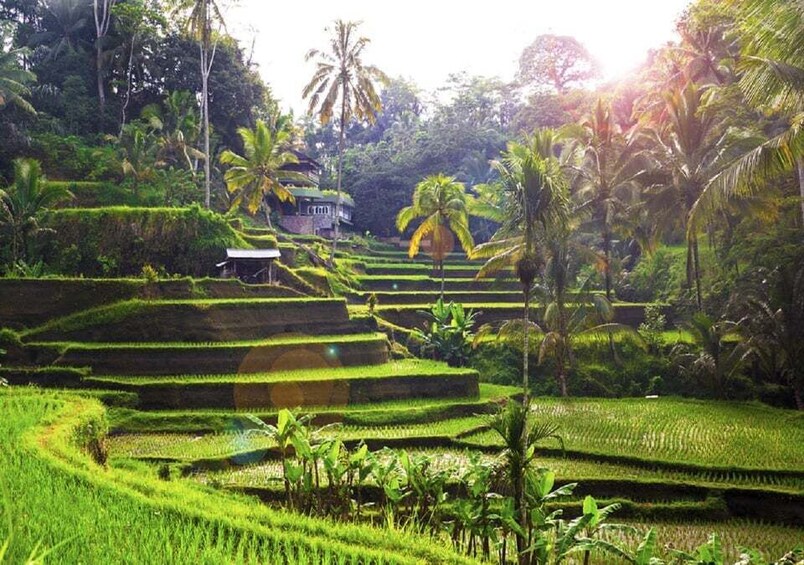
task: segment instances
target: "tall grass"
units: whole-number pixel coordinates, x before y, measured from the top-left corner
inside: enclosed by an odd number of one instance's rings
[[[11,496],[2,501],[0,524],[6,524],[10,515],[10,526],[0,526],[0,539],[12,539],[5,558],[10,563],[24,562],[36,547],[55,548],[49,559],[58,563],[377,563],[466,563],[471,562],[424,539],[367,527],[332,523],[271,510],[244,498],[216,492],[185,481],[164,481],[116,468],[104,468],[90,459],[80,448],[93,445],[98,452],[105,420],[102,406],[93,400],[27,391],[0,391],[0,434],[4,442],[0,457],[0,482]]]

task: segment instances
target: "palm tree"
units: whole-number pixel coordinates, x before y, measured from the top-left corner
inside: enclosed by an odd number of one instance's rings
[[[474,243],[468,224],[467,197],[464,185],[452,177],[439,174],[426,177],[415,186],[412,205],[404,208],[399,212],[396,221],[397,229],[402,233],[415,218],[425,218],[411,237],[408,254],[412,258],[418,254],[422,240],[427,237],[431,244],[430,251],[433,259],[439,266],[441,273],[441,285],[440,294],[443,301],[445,276],[444,271],[444,260],[454,246],[453,233],[462,247],[468,253],[472,250]]]
[[[204,158],[204,154],[193,147],[198,128],[198,114],[193,95],[187,91],[175,91],[168,93],[163,105],[151,104],[142,109],[141,116],[158,136],[157,141],[158,148],[157,157],[159,165],[177,165],[184,164],[195,175],[194,163]]]
[[[606,298],[611,301],[612,282],[611,267],[611,248],[614,230],[626,212],[638,199],[639,188],[638,179],[644,171],[638,165],[633,144],[622,133],[613,116],[610,105],[599,99],[592,113],[581,125],[581,131],[578,137],[584,157],[578,170],[580,185],[576,195],[582,200],[580,210],[588,209],[599,231],[604,255],[602,264],[604,275]]]
[[[548,357],[552,357],[556,364],[556,379],[563,397],[568,396],[567,383],[568,370],[574,365],[574,344],[577,339],[587,336],[592,338],[607,337],[614,353],[614,335],[626,335],[641,345],[643,341],[636,330],[626,325],[613,323],[614,311],[609,300],[604,296],[587,292],[589,279],[582,286],[572,305],[568,306],[568,293],[571,283],[573,253],[570,248],[570,229],[555,229],[546,246],[546,254],[548,258],[545,269],[546,305],[541,326],[535,326],[544,334],[539,351],[539,364],[543,363]]]
[[[346,126],[354,119],[373,123],[382,106],[380,98],[375,89],[375,81],[387,82],[387,76],[375,66],[365,65],[362,60],[363,51],[370,42],[369,38],[357,36],[358,22],[336,20],[334,32],[330,40],[330,52],[314,49],[307,53],[305,60],[316,59],[316,69],[314,75],[303,90],[303,98],[309,98],[309,114],[317,113],[322,125],[328,123],[337,110],[339,129],[337,183],[337,196],[334,226],[334,234],[330,263],[334,263],[339,234],[344,146]]]
[[[225,26],[221,10],[215,0],[178,0],[177,8],[182,11],[189,10],[189,15],[186,22],[187,29],[191,35],[199,44],[202,86],[201,99],[204,139],[205,205],[208,209],[211,205],[211,176],[209,106],[209,78],[215,56],[217,44],[213,39],[213,23],[217,20],[221,25]]]
[[[728,381],[741,370],[749,351],[745,342],[730,342],[728,338],[737,334],[737,323],[727,320],[716,320],[702,312],[697,312],[685,327],[692,335],[697,351],[688,351],[685,345],[680,345],[675,348],[674,357],[683,372],[703,382],[710,387],[714,396],[721,398],[727,389]]]
[[[30,235],[40,231],[39,221],[41,214],[53,205],[73,196],[63,184],[49,184],[45,182],[39,162],[32,159],[16,159],[14,163],[14,184],[5,191],[0,190],[0,224],[5,225],[10,232],[11,252],[12,263],[27,259],[28,239]]]
[[[654,207],[675,214],[681,221],[681,226],[687,235],[687,284],[690,289],[694,286],[698,308],[702,308],[702,296],[698,237],[698,230],[692,228],[689,222],[690,214],[703,189],[722,170],[728,134],[721,126],[718,116],[705,104],[705,90],[691,82],[682,88],[663,93],[663,105],[659,129],[652,131],[656,149],[657,168],[669,171],[669,181],[657,187],[652,198]]]
[[[531,554],[527,552],[529,525],[528,506],[526,498],[526,484],[533,469],[533,462],[536,456],[536,444],[546,439],[555,439],[563,446],[561,438],[556,433],[558,427],[545,423],[539,424],[531,420],[529,404],[511,400],[489,421],[489,427],[498,434],[504,443],[503,458],[506,472],[512,488],[512,497],[514,501],[514,514],[519,527],[516,533],[517,548],[520,564],[527,564],[531,562]]]
[[[758,360],[759,368],[767,374],[787,384],[792,388],[795,404],[798,410],[804,410],[804,267],[782,266],[770,273],[760,272],[758,277],[762,282],[737,294],[735,302],[742,318],[736,327],[743,336],[752,356]]]
[[[237,130],[243,142],[246,156],[241,156],[229,150],[222,152],[220,162],[230,166],[224,176],[229,192],[234,195],[230,209],[235,209],[245,202],[248,211],[253,215],[261,207],[265,208],[266,221],[270,227],[270,208],[266,201],[267,197],[273,196],[281,202],[296,202],[288,187],[283,184],[282,180],[304,180],[303,175],[290,171],[282,170],[285,165],[298,163],[298,159],[293,152],[286,150],[290,135],[285,131],[273,132],[262,120],[258,120],[255,129],[241,128]]]
[[[731,198],[757,195],[767,181],[793,171],[797,171],[801,201],[802,226],[804,226],[804,86],[804,47],[801,40],[801,30],[804,25],[804,11],[796,2],[779,2],[772,0],[747,0],[742,3],[738,19],[741,23],[745,40],[738,69],[740,73],[739,85],[748,104],[771,109],[786,122],[782,131],[731,162],[707,184],[692,211],[690,229],[710,217],[715,210],[723,208]]]
[[[31,113],[36,113],[33,107],[24,97],[31,93],[27,85],[35,80],[35,75],[21,67],[20,62],[22,58],[27,52],[23,49],[12,49],[5,51],[0,44],[0,110],[11,104]]]
[[[501,160],[491,163],[500,176],[499,184],[503,195],[502,223],[490,241],[476,247],[470,255],[474,258],[486,258],[487,261],[477,274],[478,279],[505,268],[515,267],[524,295],[524,310],[523,391],[526,404],[529,396],[528,373],[530,315],[530,300],[533,283],[545,264],[543,244],[553,230],[568,222],[569,206],[566,181],[559,160],[555,157],[558,135],[551,129],[539,131],[524,143],[510,143]]]

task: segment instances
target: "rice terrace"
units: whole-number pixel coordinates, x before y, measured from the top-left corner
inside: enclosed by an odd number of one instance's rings
[[[0,0],[0,564],[235,563],[295,564],[706,565],[804,565],[804,5],[798,0],[664,0],[638,12],[629,0],[469,5],[412,1],[407,5],[311,0],[303,8],[243,0]]]

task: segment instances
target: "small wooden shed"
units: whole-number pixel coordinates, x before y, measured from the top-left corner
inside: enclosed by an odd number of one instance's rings
[[[237,278],[245,283],[254,284],[275,284],[275,272],[274,263],[280,256],[280,251],[276,249],[226,249],[226,260],[217,264],[221,278]]]

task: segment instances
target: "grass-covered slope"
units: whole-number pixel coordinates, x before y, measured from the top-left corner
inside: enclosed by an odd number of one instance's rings
[[[339,367],[334,365],[322,368],[279,370],[268,373],[147,377],[94,377],[85,379],[85,383],[98,387],[137,392],[141,407],[152,409],[222,408],[245,409],[293,408],[300,406],[340,406],[401,399],[472,397],[478,396],[478,374],[472,369],[454,369],[439,363],[414,360],[406,360],[374,365]]]
[[[283,370],[383,364],[389,359],[388,343],[385,334],[372,334],[313,336],[294,334],[285,334],[268,339],[232,342],[144,342],[130,343],[62,342],[31,343],[30,348],[40,360],[50,359],[55,365],[70,367],[90,367],[95,375],[148,375],[261,373]]]
[[[163,279],[153,282],[147,281],[142,278],[113,279],[65,278],[42,279],[24,278],[20,279],[0,278],[0,319],[4,326],[15,328],[31,328],[85,310],[133,299],[163,300],[192,299],[284,298],[301,297],[300,293],[287,287],[263,284],[257,285],[245,284],[235,279],[195,279],[187,277],[179,279]]]
[[[110,342],[159,341],[225,341],[259,339],[278,334],[296,333],[316,335],[346,333],[352,331],[344,299],[286,298],[252,298],[246,299],[140,300],[136,299],[90,309],[47,323],[24,334],[25,339],[31,341],[103,341]]]
[[[48,563],[186,563],[189,559],[197,563],[344,563],[391,564],[467,563],[472,562],[426,540],[391,531],[322,521],[270,509],[248,498],[230,495],[186,481],[163,481],[132,468],[112,468],[100,466],[87,455],[87,450],[99,453],[104,426],[104,410],[97,402],[64,395],[23,391],[0,391],[0,434],[4,439],[0,460],[0,548],[8,541],[7,561],[18,564],[49,550]]]

